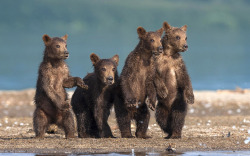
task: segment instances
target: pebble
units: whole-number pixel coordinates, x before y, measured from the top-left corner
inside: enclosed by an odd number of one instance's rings
[[[234,112],[232,110],[228,110],[228,114],[232,114]]]
[[[247,139],[243,142],[246,144],[248,144],[250,141],[249,139]]]
[[[192,108],[188,111],[192,114],[193,114],[195,110]]]

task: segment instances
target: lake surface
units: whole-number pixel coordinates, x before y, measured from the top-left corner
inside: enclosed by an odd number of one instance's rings
[[[192,151],[194,152],[175,153],[170,153],[164,152],[166,153],[147,152],[140,152],[122,153],[109,153],[91,154],[43,154],[25,153],[0,153],[0,156],[53,156],[94,156],[134,156],[218,156],[216,155],[225,156],[246,156],[250,155],[250,151],[206,151],[202,152],[196,151]]]
[[[181,55],[183,56],[192,81],[193,87],[196,90],[236,89],[236,87],[245,88],[250,88],[250,50],[249,46],[240,43],[236,45],[228,41],[226,44],[216,47],[216,43],[212,41],[210,46],[200,42],[200,39],[194,36],[190,36],[189,50]],[[0,50],[1,54],[0,61],[0,90],[19,90],[29,88],[35,88],[39,64],[42,60],[44,47],[40,36],[34,36],[34,41],[31,43],[15,44],[15,46],[10,45],[9,42],[1,43]],[[89,56],[91,52],[95,52],[102,58],[109,58],[116,54],[119,54],[120,60],[118,70],[120,74],[126,58],[130,51],[132,51],[138,41],[136,36],[133,36],[134,42],[131,46],[119,47],[120,45],[116,44],[120,50],[115,50],[117,47],[102,46],[93,48],[84,44],[80,45],[72,43],[74,41],[69,41],[68,48],[70,55],[69,59],[67,60],[72,76],[84,77],[88,72],[93,72],[93,68]]]
[[[237,87],[244,88],[250,88],[250,46],[249,42],[250,30],[249,10],[250,5],[249,1],[244,0],[201,1],[192,0],[188,1],[163,1],[163,0],[143,2],[139,0],[130,0],[126,1],[118,0],[112,0],[108,2],[95,0],[89,1],[78,1],[70,2],[65,0],[61,1],[57,0],[52,1],[48,0],[41,1],[23,0],[17,2],[7,1],[0,1],[0,90],[19,90],[29,88],[35,88],[37,76],[38,68],[43,56],[44,45],[42,39],[42,35],[47,34],[51,37],[69,35],[67,42],[70,55],[69,59],[67,60],[72,76],[84,77],[88,73],[94,71],[89,56],[93,52],[97,54],[102,58],[110,58],[116,54],[120,56],[118,71],[121,72],[126,58],[131,51],[135,48],[138,42],[138,36],[136,30],[138,26],[142,26],[148,31],[154,31],[162,27],[163,21],[167,21],[173,26],[180,27],[186,24],[188,25],[187,31],[189,50],[183,54],[192,82],[194,90],[234,89]]]

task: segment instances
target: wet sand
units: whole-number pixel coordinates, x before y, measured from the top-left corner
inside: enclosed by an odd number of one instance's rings
[[[118,138],[96,139],[89,138],[87,139],[65,139],[64,132],[60,129],[54,134],[46,134],[46,139],[34,139],[34,134],[32,124],[32,116],[34,109],[33,96],[34,98],[34,89],[30,89],[19,91],[0,91],[0,152],[17,152],[40,153],[98,153],[121,152],[131,152],[132,148],[136,152],[165,152],[169,145],[178,152],[193,151],[212,151],[225,150],[229,151],[242,150],[250,150],[250,90],[237,90],[231,91],[227,90],[217,91],[195,91],[195,104],[189,106],[188,114],[186,120],[185,126],[183,130],[183,134],[181,139],[173,139],[167,140],[163,138],[166,136],[155,122],[154,112],[151,112],[151,118],[147,134],[153,137],[149,139],[140,139],[134,138],[128,139],[124,138],[120,138],[120,133],[115,120],[113,110],[109,119],[109,123],[113,133]],[[132,128],[133,135],[135,131],[135,126],[133,121]],[[68,93],[72,96],[72,91]]]

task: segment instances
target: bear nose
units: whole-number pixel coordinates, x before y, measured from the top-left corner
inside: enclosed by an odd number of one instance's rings
[[[113,81],[113,77],[111,76],[110,76],[106,78],[108,79],[106,80]]]
[[[161,52],[163,51],[163,47],[161,45],[159,48],[158,46],[158,51]]]
[[[188,49],[188,45],[186,43],[183,47],[186,49]]]

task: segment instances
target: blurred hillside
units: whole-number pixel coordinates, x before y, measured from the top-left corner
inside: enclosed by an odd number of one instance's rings
[[[194,0],[179,0],[175,1],[157,0],[128,0],[124,1],[120,0],[76,0],[72,1],[64,0],[45,0],[41,1],[37,0],[0,0],[0,7],[0,89],[15,89],[34,88],[36,80],[38,66],[41,61],[44,47],[42,40],[42,35],[46,33],[52,36],[62,36],[68,33],[68,49],[70,53],[69,63],[72,75],[77,75],[83,77],[87,72],[91,72],[92,68],[89,59],[89,54],[94,52],[103,57],[111,57],[115,54],[119,54],[120,58],[119,71],[121,71],[126,57],[130,51],[132,51],[138,42],[136,31],[137,26],[142,26],[147,30],[158,30],[162,25],[163,21],[168,21],[171,25],[176,26],[188,25],[188,42],[190,48],[188,52],[183,54],[185,60],[195,89],[231,89],[237,86],[244,88],[250,88],[250,71],[248,70],[250,54],[249,48],[250,24],[250,1],[246,0],[206,0],[202,1]]]

